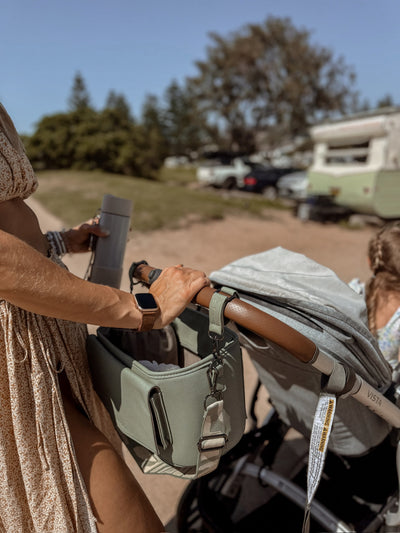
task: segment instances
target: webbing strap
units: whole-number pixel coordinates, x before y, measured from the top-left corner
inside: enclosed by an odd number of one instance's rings
[[[356,375],[353,369],[335,360],[333,363],[333,368],[330,376],[322,375],[322,381],[321,388],[323,392],[331,393],[336,395],[336,397],[345,397],[352,389],[356,379]]]
[[[198,478],[216,469],[219,463],[223,449],[227,441],[226,428],[223,416],[223,400],[218,400],[206,406],[204,413],[201,435],[198,444],[199,453],[198,458],[196,472]]]
[[[196,470],[196,476],[200,477],[216,469],[218,465],[227,440],[227,428],[224,416],[223,403],[223,396],[224,388],[219,389],[217,385],[218,375],[221,379],[223,372],[223,366],[218,358],[220,357],[218,346],[218,340],[222,339],[224,328],[224,312],[226,304],[233,298],[235,293],[229,289],[223,289],[227,294],[216,292],[212,296],[209,307],[209,334],[215,343],[215,354],[216,358],[211,364],[208,372],[210,384],[210,394],[205,398],[203,420],[201,434],[198,443],[198,448],[199,452]]]
[[[224,326],[224,311],[227,304],[232,299],[237,297],[237,293],[232,289],[224,287],[219,292],[215,292],[211,298],[209,306],[209,330],[210,334],[218,337],[222,337]],[[222,292],[227,293],[222,295]]]

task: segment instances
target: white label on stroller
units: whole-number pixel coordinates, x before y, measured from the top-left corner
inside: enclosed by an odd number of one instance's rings
[[[307,480],[307,507],[310,505],[320,481],[325,460],[329,438],[332,426],[336,405],[336,398],[333,394],[321,393],[314,418],[310,442],[309,458]]]

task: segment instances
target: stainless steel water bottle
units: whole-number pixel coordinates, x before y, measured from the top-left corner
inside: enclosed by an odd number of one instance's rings
[[[110,194],[106,194],[103,198],[99,223],[102,228],[109,231],[108,237],[100,237],[97,240],[93,262],[89,279],[92,282],[106,285],[117,288],[120,288],[127,237],[130,226],[130,222],[132,210],[132,201],[114,196]]]

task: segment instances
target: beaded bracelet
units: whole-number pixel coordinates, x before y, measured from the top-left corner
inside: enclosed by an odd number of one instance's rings
[[[46,233],[46,237],[57,256],[62,256],[69,252],[68,251],[64,240],[61,232],[55,231],[49,231]]]

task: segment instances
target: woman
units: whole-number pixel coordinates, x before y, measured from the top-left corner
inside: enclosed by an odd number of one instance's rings
[[[57,240],[49,239],[41,232],[37,218],[24,201],[37,188],[37,181],[14,126],[4,107],[0,104],[0,354],[1,362],[0,393],[0,530],[8,532],[107,533],[159,533],[163,528],[151,505],[117,452],[96,426],[101,426],[105,413],[91,385],[85,354],[86,323],[140,329],[143,317],[131,294],[116,289],[84,281],[68,272],[61,264]],[[204,273],[181,267],[171,267],[164,270],[151,289],[160,310],[153,327],[164,327],[179,314],[198,291],[209,283]],[[105,235],[96,224],[84,224],[57,236],[59,245],[71,252],[88,251],[90,234]]]

